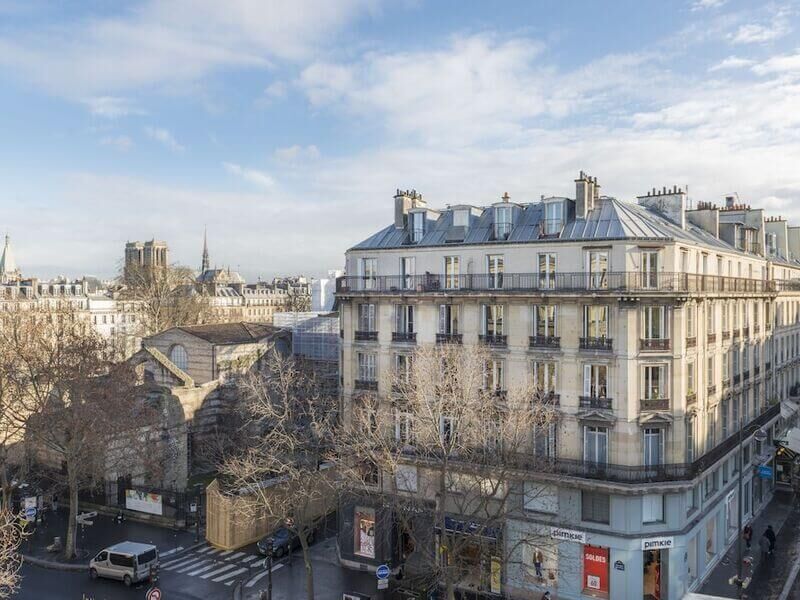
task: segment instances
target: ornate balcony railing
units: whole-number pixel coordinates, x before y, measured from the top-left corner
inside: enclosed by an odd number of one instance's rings
[[[715,384],[712,384],[707,386],[707,395],[712,397],[715,393],[716,395],[717,387]]]
[[[579,407],[585,409],[593,409],[612,410],[612,399],[610,398],[589,396],[579,396]]]
[[[482,344],[487,345],[493,347],[507,347],[507,335],[501,335],[495,334],[493,335],[480,335],[479,340]]]
[[[462,344],[462,334],[446,334],[436,333],[436,344]]]
[[[416,332],[392,332],[392,342],[409,343],[416,343]]]
[[[760,326],[758,325],[754,325],[753,328],[753,332],[754,334],[758,334],[760,331]]]
[[[727,340],[730,339],[731,335],[731,333],[728,329],[728,331],[723,331],[722,334],[722,338],[723,340]]]
[[[696,347],[697,343],[697,338],[695,337],[687,337],[686,340],[686,347],[688,348],[692,348]]]
[[[741,333],[739,329],[735,329],[733,332],[733,339],[736,340],[737,340],[741,337]]]
[[[641,399],[641,410],[659,410],[657,411],[669,410],[670,406],[670,402],[669,398],[656,398],[654,399]]]
[[[378,382],[374,380],[370,380],[356,379],[354,383],[355,390],[377,391],[378,387]]]
[[[360,331],[356,330],[354,334],[355,341],[377,341],[378,337],[378,331]]]
[[[670,339],[640,339],[640,350],[645,351],[666,351],[670,349],[671,345]]]
[[[750,331],[750,330],[749,326],[746,326],[742,328],[742,334],[745,338],[749,337]]]
[[[716,334],[714,333],[708,333],[707,336],[707,344],[715,344],[716,342]]]
[[[613,339],[602,337],[580,337],[580,348],[586,350],[611,351],[613,347]]]
[[[697,394],[694,392],[690,392],[686,394],[686,402],[687,406],[695,404],[697,401]]]
[[[543,336],[535,335],[529,337],[529,348],[539,348],[560,349],[560,337],[554,336]]]

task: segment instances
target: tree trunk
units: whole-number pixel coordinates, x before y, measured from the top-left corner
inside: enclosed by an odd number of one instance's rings
[[[314,600],[314,590],[313,567],[311,560],[309,547],[307,539],[308,533],[304,530],[300,536],[300,540],[306,574],[307,600]]]
[[[69,495],[69,509],[68,524],[65,543],[64,555],[67,560],[74,558],[76,549],[75,545],[77,533],[78,497],[78,487],[77,482],[70,476],[68,493]]]

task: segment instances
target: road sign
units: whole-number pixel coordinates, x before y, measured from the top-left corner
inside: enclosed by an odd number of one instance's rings
[[[379,590],[383,590],[388,589],[388,584],[389,580],[384,578],[377,580],[377,589]]]
[[[376,570],[376,577],[379,579],[388,579],[390,572],[388,565],[384,564],[378,566]]]
[[[24,510],[24,514],[25,518],[29,521],[34,521],[38,510],[34,507],[29,507]]]
[[[771,479],[773,476],[773,471],[772,467],[766,466],[758,466],[758,473],[759,477],[766,479]]]
[[[146,600],[161,600],[162,596],[161,590],[157,587],[153,587],[148,590],[146,594]]]

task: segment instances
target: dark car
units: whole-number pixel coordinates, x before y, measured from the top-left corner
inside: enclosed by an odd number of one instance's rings
[[[269,536],[264,537],[257,543],[257,547],[260,553],[265,556],[268,554],[269,546],[268,540],[272,537],[272,552],[274,557],[279,558],[287,554],[300,546],[300,541],[298,536],[286,528],[282,527],[277,529]],[[313,531],[308,534],[307,539],[309,545],[313,543],[315,536]]]

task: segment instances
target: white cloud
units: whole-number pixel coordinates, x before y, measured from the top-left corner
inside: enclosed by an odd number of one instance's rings
[[[133,146],[133,142],[131,138],[125,135],[118,136],[113,136],[105,137],[100,140],[101,145],[112,147],[122,152],[126,152]]]
[[[185,150],[184,146],[180,144],[169,130],[163,128],[151,127],[145,127],[145,133],[151,138],[160,143],[173,152],[181,152]]]
[[[794,54],[787,54],[774,56],[752,68],[753,72],[759,75],[776,74],[786,73],[791,74],[800,74],[800,49]]]
[[[259,187],[266,189],[272,188],[275,184],[274,179],[268,174],[262,171],[243,167],[237,164],[228,162],[223,162],[222,164],[225,171],[242,179],[247,182]]]
[[[789,33],[791,29],[789,18],[790,14],[788,10],[784,9],[780,9],[774,15],[769,24],[755,23],[748,23],[740,25],[737,30],[728,36],[729,40],[735,44],[744,44],[763,43],[773,41],[783,37]]]
[[[320,158],[320,152],[316,145],[301,146],[299,145],[293,145],[291,146],[277,149],[274,154],[277,160],[287,162],[292,162],[305,159],[310,160],[314,160]]]
[[[709,68],[710,72],[725,70],[729,70],[745,68],[755,64],[754,60],[734,56],[730,56]]]
[[[277,99],[285,97],[288,91],[288,87],[285,81],[275,81],[265,88],[264,94],[266,98],[273,99]]]
[[[692,4],[691,9],[693,11],[698,11],[702,10],[719,8],[725,4],[726,4],[727,0],[697,0]]]
[[[91,114],[102,117],[112,119],[132,115],[142,115],[146,112],[139,108],[128,98],[111,96],[98,96],[84,99],[83,102],[88,108]]]

